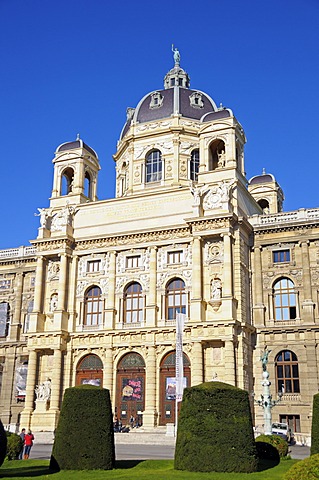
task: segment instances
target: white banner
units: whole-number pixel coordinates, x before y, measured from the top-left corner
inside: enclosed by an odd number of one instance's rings
[[[178,313],[176,316],[176,402],[182,401],[184,386],[184,378],[183,357],[183,337],[184,323],[187,315]]]

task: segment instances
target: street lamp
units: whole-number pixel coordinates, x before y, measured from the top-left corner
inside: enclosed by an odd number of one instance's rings
[[[266,346],[263,354],[260,359],[262,362],[263,371],[262,374],[263,380],[261,384],[263,388],[263,391],[259,399],[255,399],[255,394],[253,391],[252,396],[255,403],[263,408],[264,412],[264,435],[272,435],[272,408],[278,404],[282,399],[283,393],[282,391],[278,393],[278,398],[274,401],[270,392],[270,387],[271,383],[269,380],[269,373],[267,369],[269,351],[268,351]]]

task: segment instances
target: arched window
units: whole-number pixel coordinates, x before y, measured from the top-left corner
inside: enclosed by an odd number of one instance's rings
[[[166,318],[169,320],[176,320],[176,313],[181,313],[186,314],[187,300],[187,294],[185,290],[185,284],[183,280],[179,279],[174,279],[168,283],[166,289]]]
[[[193,181],[198,181],[199,163],[199,149],[195,149],[191,152],[190,167],[190,179]]]
[[[102,317],[103,303],[101,297],[101,289],[96,286],[92,286],[86,293],[85,297],[84,320],[84,326],[97,326],[102,324]]]
[[[77,366],[76,371],[76,385],[87,384],[97,386],[102,386],[103,380],[103,364],[101,360],[97,355],[93,354],[89,354],[82,359]]]
[[[284,350],[279,352],[275,359],[276,377],[277,392],[290,393],[300,393],[299,371],[298,366],[298,360],[296,354],[293,352],[288,350]]]
[[[153,150],[147,155],[146,160],[146,183],[155,182],[160,181],[162,178],[162,163],[161,152],[158,150]]]
[[[91,199],[92,195],[91,188],[91,177],[89,173],[87,172],[85,172],[84,187],[84,194],[87,198]]]
[[[209,170],[214,170],[218,168],[221,168],[225,166],[225,142],[219,139],[216,139],[216,140],[212,142],[209,148]]]
[[[140,323],[143,321],[144,311],[144,298],[141,285],[137,282],[133,282],[125,289],[124,296],[124,323]]]
[[[264,214],[269,214],[269,204],[268,200],[264,199],[259,199],[261,200],[257,200],[259,201],[257,202],[262,209]]]
[[[33,310],[34,302],[34,300],[32,300],[28,303],[27,312],[25,316],[24,324],[23,329],[23,333],[27,333],[29,329],[30,321],[30,315]]]
[[[275,320],[291,320],[296,318],[296,295],[294,287],[294,283],[288,278],[282,278],[275,283],[273,288],[274,300]]]
[[[1,302],[3,303],[0,303],[0,337],[5,337],[8,335],[10,318],[10,307],[9,303],[5,302]]]
[[[72,192],[73,188],[74,176],[74,171],[72,168],[68,167],[63,171],[61,179],[61,196],[67,195]]]

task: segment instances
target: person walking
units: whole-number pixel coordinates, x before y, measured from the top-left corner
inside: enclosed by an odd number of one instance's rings
[[[24,447],[25,437],[25,432],[26,432],[25,428],[23,428],[20,433],[19,435],[22,441],[21,447],[18,458],[20,459],[18,460],[22,460],[23,456]]]
[[[24,459],[28,459],[30,454],[31,449],[33,445],[34,436],[33,435],[30,429],[26,435],[25,433],[25,440],[24,438],[25,443],[24,452]]]

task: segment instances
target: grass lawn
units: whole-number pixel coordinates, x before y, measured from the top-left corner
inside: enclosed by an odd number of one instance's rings
[[[32,478],[39,480],[94,480],[123,479],[138,480],[145,479],[168,480],[172,479],[191,480],[260,480],[282,480],[284,474],[297,460],[285,460],[275,467],[260,472],[248,474],[232,473],[199,473],[173,470],[173,460],[122,461],[117,461],[115,470],[108,471],[97,470],[87,471],[61,471],[57,473],[50,473],[48,466],[50,461],[44,460],[34,460],[18,461],[5,461],[0,470],[0,478],[5,478],[13,480],[18,480]]]

